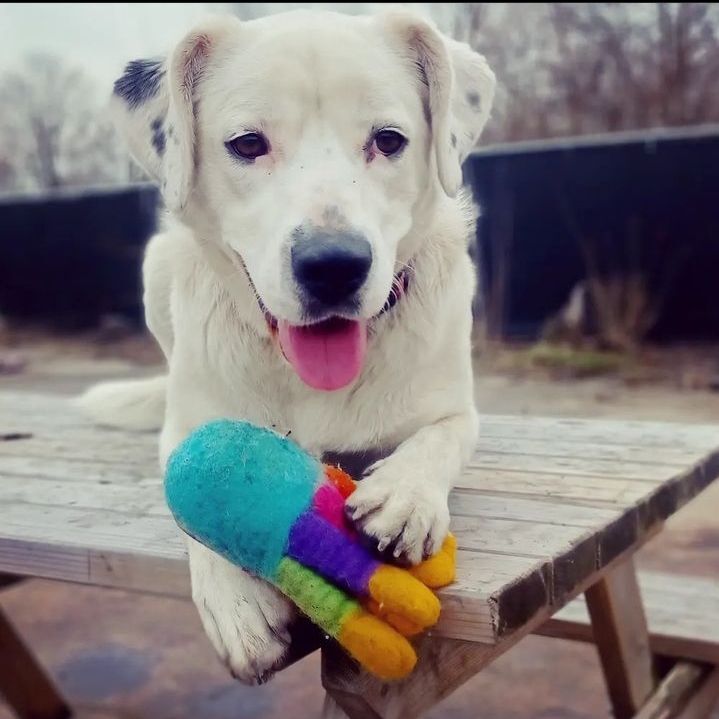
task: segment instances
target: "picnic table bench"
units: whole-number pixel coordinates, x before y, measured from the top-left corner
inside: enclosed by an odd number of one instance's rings
[[[421,662],[409,679],[388,686],[362,672],[334,644],[323,642],[322,680],[328,695],[325,714],[356,718],[417,717],[532,632],[596,642],[615,717],[680,717],[691,719],[708,716],[719,691],[719,581],[636,574],[631,556],[678,510],[719,476],[719,426],[485,416],[476,453],[451,496],[452,526],[459,542],[457,582],[441,592],[443,611],[439,626],[417,644]],[[189,576],[184,542],[165,505],[156,457],[156,436],[95,428],[62,397],[8,392],[0,396],[0,585],[22,577],[39,577],[189,598]],[[57,719],[72,713],[0,608],[0,693],[21,719]]]

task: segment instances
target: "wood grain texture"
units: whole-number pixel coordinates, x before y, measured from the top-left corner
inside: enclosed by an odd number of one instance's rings
[[[678,714],[672,715],[668,715],[673,719],[709,719],[713,710],[719,702],[719,669],[714,669],[705,679]]]
[[[401,682],[384,683],[365,672],[332,643],[323,645],[323,683],[329,696],[324,706],[326,719],[341,719],[347,715],[352,719],[416,719],[500,656],[508,651],[524,637],[544,624],[553,611],[553,607],[544,607],[523,626],[494,644],[448,638],[434,631],[421,638],[418,646],[419,662],[411,676]],[[615,558],[595,575],[587,578],[576,590],[577,594],[588,589],[631,558],[632,549],[628,549],[625,553]]]
[[[663,679],[653,694],[635,715],[635,719],[670,719],[676,717],[708,676],[709,672],[705,666],[683,661],[677,663]]]
[[[719,579],[674,575],[658,572],[639,572],[639,582],[648,623],[651,649],[654,654],[719,665]],[[536,632],[542,635],[588,642],[594,641],[589,617],[584,599],[577,598],[562,609]]]
[[[591,619],[593,632],[615,719],[631,719],[653,693],[656,681],[653,659],[649,644],[649,635],[640,591],[633,562],[630,558],[585,592],[587,606]]]
[[[36,659],[25,645],[6,616],[0,608],[0,695],[12,709],[19,719],[65,719],[71,716],[71,711],[38,663]]]
[[[424,636],[419,642],[418,651],[419,660],[416,668],[407,679],[387,684],[360,669],[336,644],[322,648],[322,676],[323,686],[333,701],[325,704],[323,718],[329,719],[346,716],[350,719],[415,719],[451,693],[492,661],[508,647],[496,647],[464,641]]]
[[[481,419],[481,437],[475,457],[450,497],[453,527],[459,539],[458,582],[442,592],[443,614],[436,635],[494,644],[556,610],[620,556],[639,547],[672,514],[719,475],[719,427],[653,423],[589,421],[487,416]],[[95,428],[61,397],[8,392],[0,394],[0,435],[25,437],[0,443],[0,571],[185,596],[190,593],[184,539],[165,508],[156,456],[156,435]]]

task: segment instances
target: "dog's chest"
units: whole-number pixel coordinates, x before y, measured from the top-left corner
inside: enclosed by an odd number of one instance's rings
[[[413,292],[376,324],[370,337],[365,367],[357,381],[348,388],[331,392],[318,391],[305,386],[283,357],[278,345],[251,328],[241,306],[231,304],[215,283],[198,282],[191,293],[184,294],[179,307],[183,321],[178,328],[171,372],[179,372],[179,385],[192,387],[191,395],[203,400],[182,402],[183,424],[194,425],[216,416],[232,417],[252,421],[291,435],[302,445],[318,454],[335,451],[381,451],[395,446],[442,413],[438,398],[452,392],[451,370],[448,366],[446,333],[438,320],[440,302],[419,304]]]
[[[421,419],[416,408],[426,367],[418,358],[426,359],[429,347],[415,336],[397,338],[377,336],[371,338],[366,367],[358,381],[346,389],[333,392],[321,392],[305,386],[284,359],[278,347],[265,339],[238,333],[232,341],[224,331],[225,342],[215,344],[217,351],[202,354],[203,366],[191,374],[212,384],[211,394],[216,400],[218,413],[259,423],[291,436],[308,449],[317,453],[363,449],[383,450],[392,447],[421,426]],[[205,337],[212,338],[213,332],[210,326]]]
[[[281,432],[290,433],[299,443],[319,454],[324,452],[374,448],[379,451],[394,445],[416,430],[418,424],[415,404],[418,394],[416,385],[421,372],[408,361],[401,365],[384,362],[379,347],[371,349],[368,365],[358,381],[348,389],[335,392],[321,392],[309,388],[303,384],[284,360],[264,353],[262,362],[245,366],[243,385],[246,389],[238,407],[238,414],[253,412],[259,407],[266,415],[256,417],[256,421],[268,422]],[[270,348],[269,353],[278,352],[277,348]],[[408,346],[409,354],[413,354],[413,348]]]

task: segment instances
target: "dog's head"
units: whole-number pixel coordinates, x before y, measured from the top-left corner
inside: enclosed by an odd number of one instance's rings
[[[487,119],[494,91],[494,76],[482,56],[440,34],[423,19],[401,10],[367,18],[301,11],[243,23],[232,18],[218,19],[187,34],[167,60],[131,62],[115,86],[115,107],[134,156],[160,184],[168,207],[243,265],[266,312],[276,320],[284,353],[306,381],[325,388],[340,386],[355,377],[361,364],[367,321],[379,313],[390,295],[397,267],[411,258],[411,236],[441,194],[455,195],[461,183],[461,163],[476,141]],[[332,353],[341,353],[346,371],[342,377],[310,378],[305,367]]]

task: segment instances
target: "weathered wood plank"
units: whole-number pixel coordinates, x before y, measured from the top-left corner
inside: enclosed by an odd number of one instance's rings
[[[645,446],[629,444],[618,444],[614,445],[595,442],[584,442],[568,440],[559,435],[549,439],[534,439],[526,437],[509,438],[480,436],[477,445],[475,456],[479,458],[486,453],[494,454],[525,455],[536,457],[559,457],[594,460],[625,462],[636,462],[642,464],[662,465],[678,467],[684,467],[696,459],[697,449],[666,445],[651,448],[651,453]]]
[[[494,643],[523,627],[540,613],[556,609],[581,585],[623,553],[643,542],[666,518],[719,474],[719,453],[708,454],[708,448],[719,443],[719,430],[675,425],[497,418],[484,419],[485,434],[476,466],[466,471],[450,501],[460,545],[458,582],[443,593],[445,611],[438,631]],[[4,521],[0,528],[0,567],[12,572],[107,583],[159,591],[186,592],[185,544],[163,507],[154,436],[96,429],[73,413],[66,400],[32,395],[0,395],[0,427],[27,429],[34,437],[0,443],[0,496]],[[641,446],[652,448],[642,457]]]
[[[629,559],[592,586],[585,593],[587,607],[591,618],[593,633],[614,713],[615,719],[631,719],[653,693],[656,681],[652,655],[650,650],[647,624],[633,561]]]
[[[555,440],[611,446],[620,445],[632,445],[642,448],[662,448],[669,447],[694,450],[704,454],[716,446],[717,426],[709,424],[685,424],[661,422],[522,416],[494,415],[485,415],[481,418],[480,434],[487,439],[496,438],[538,440]],[[59,432],[63,427],[92,428],[92,423],[75,412],[68,398],[55,395],[5,391],[0,406],[0,424],[22,423],[51,428]]]
[[[0,445],[0,455],[5,456],[40,457],[75,459],[80,460],[87,459],[98,461],[145,461],[157,459],[157,433],[134,434],[97,428],[86,429],[65,430],[60,433],[48,431],[34,431],[32,435],[12,441],[3,441]]]
[[[519,438],[538,440],[552,440],[556,439],[609,446],[632,445],[651,449],[669,446],[695,450],[702,453],[710,452],[716,445],[717,424],[658,422],[650,421],[566,418],[531,416],[483,415],[480,422],[480,433],[486,437]]]
[[[133,484],[123,484],[94,482],[85,480],[69,481],[46,479],[23,478],[19,481],[7,481],[7,477],[0,476],[0,506],[7,507],[18,504],[25,504],[102,510],[137,515],[169,517],[170,513],[163,496],[162,485],[160,479]]]
[[[652,452],[648,452],[647,447],[632,445],[607,445],[602,443],[570,441],[561,436],[540,440],[522,437],[510,438],[480,436],[475,456],[479,459],[486,454],[526,455],[536,457],[558,457],[672,466],[683,467],[695,460],[697,449],[668,445],[652,448]],[[104,430],[109,440],[105,445],[97,442],[97,428],[90,427],[58,428],[56,422],[54,427],[42,428],[36,426],[32,432],[21,439],[4,444],[1,451],[5,454],[32,457],[50,457],[55,458],[127,461],[136,462],[139,454],[156,455],[156,444],[154,435],[150,433],[133,437],[119,432]]]
[[[719,669],[714,669],[700,686],[681,711],[681,712],[671,719],[709,719],[713,709],[719,701]]]
[[[407,679],[387,684],[361,670],[343,651],[333,644],[322,647],[322,680],[325,690],[349,719],[407,719],[420,716],[468,680],[508,648],[509,642],[500,648],[458,640],[423,637],[419,642],[417,667]],[[344,715],[337,712],[335,707],[325,704],[323,719],[335,719]]]
[[[20,719],[65,719],[71,716],[71,711],[35,658],[17,633],[7,617],[0,608],[0,694]]]
[[[134,463],[94,461],[75,462],[64,459],[40,458],[3,455],[0,451],[0,472],[15,477],[44,478],[67,480],[77,479],[95,481],[106,480],[111,482],[118,481],[140,481],[149,477],[155,477],[159,476],[159,470],[148,463]]]
[[[481,517],[458,516],[452,518],[451,526],[461,548],[505,554],[515,556],[525,556],[550,559],[569,547],[573,546],[582,535],[582,529],[575,527],[506,520],[498,520]]]
[[[719,665],[719,580],[699,577],[671,575],[659,572],[639,572],[639,583],[644,603],[650,634],[650,645],[654,654],[680,658]],[[584,598],[578,598],[562,609],[537,631],[543,635],[588,642],[593,642],[593,635]]]
[[[473,639],[443,638],[434,631],[420,638],[418,645],[419,665],[406,680],[386,684],[364,672],[332,643],[323,646],[323,684],[331,698],[325,705],[327,719],[341,719],[344,715],[354,719],[408,719],[420,716],[493,661],[510,649],[527,634],[536,630],[550,615],[553,610],[550,606],[545,606],[532,614],[530,619],[499,642],[491,645],[485,643],[473,644]],[[598,573],[597,577],[604,577],[628,558],[628,552],[614,560]],[[575,589],[577,593],[588,588],[589,577]]]
[[[482,471],[466,471],[459,479],[456,486],[457,490],[476,493],[480,496],[506,496],[526,497],[556,501],[568,506],[588,506],[605,507],[630,505],[646,495],[648,490],[646,482],[638,480],[627,480],[620,478],[614,478],[526,472],[518,472],[486,469]]]
[[[568,505],[556,500],[539,500],[535,498],[512,497],[477,493],[456,488],[450,495],[449,505],[452,517],[478,517],[497,520],[512,520],[578,528],[591,528],[603,523],[609,522],[619,517],[619,510],[615,508]]]
[[[653,694],[635,715],[635,719],[670,719],[677,716],[680,710],[687,704],[689,699],[698,689],[709,673],[706,667],[689,662],[678,662],[663,679]]]
[[[160,556],[174,556],[182,542],[181,532],[170,518],[127,514],[105,510],[25,504],[12,504],[3,507],[3,518],[0,537],[21,538],[37,541],[62,541],[67,545],[111,549],[122,548],[143,553],[156,553]]]
[[[3,541],[0,557],[0,571],[20,575],[95,585],[188,598],[190,594],[189,573],[186,554],[182,546],[176,546],[174,556],[159,556],[153,554],[126,553],[116,550],[105,550],[59,544],[51,547],[32,541],[15,539]]]
[[[104,479],[34,477],[21,477],[3,472],[0,476],[0,504],[21,503],[104,509],[133,514],[157,514],[167,517],[168,511],[163,497],[162,482],[160,476],[150,476],[140,480],[123,474],[117,481]],[[557,501],[539,501],[532,499],[475,494],[455,489],[450,498],[450,508],[454,517],[477,517],[495,521],[512,520],[520,522],[578,528],[591,528],[614,519],[618,516],[618,510],[605,507],[596,508],[563,504]]]
[[[109,501],[118,496],[117,488],[99,485],[83,497],[82,492],[72,494],[83,504],[12,501],[8,499],[3,506],[3,527],[0,527],[0,535],[49,540],[56,536],[82,546],[136,549],[140,546],[152,546],[180,533],[161,504],[161,492],[146,493],[149,501],[138,500],[138,504],[144,504],[145,511],[136,512],[132,505],[113,504]],[[491,553],[551,559],[576,544],[578,534],[587,530],[576,527],[479,517],[459,516],[453,518],[452,527],[457,537],[459,548]],[[108,503],[104,505],[101,499],[104,493]]]
[[[534,454],[521,442],[515,442],[512,451],[497,452],[490,447],[478,449],[469,464],[469,469],[497,469],[502,471],[551,473],[601,477],[616,477],[643,481],[658,482],[674,474],[674,470],[691,464],[699,458],[695,452],[687,452],[684,461],[663,462],[659,450],[640,461],[629,455],[599,447],[590,452],[581,450],[574,454],[552,453]],[[18,471],[12,468],[21,460],[21,466],[40,466],[42,461],[84,464],[91,468],[107,464],[125,464],[144,467],[156,459],[155,445],[147,440],[121,446],[116,432],[104,437],[104,442],[71,435],[62,440],[38,438],[0,443],[0,455],[8,465],[8,471]]]
[[[506,471],[543,473],[600,477],[610,477],[634,480],[641,480],[657,484],[671,477],[678,471],[676,467],[657,463],[575,457],[558,457],[550,456],[542,458],[519,454],[515,455],[485,452],[474,456],[468,465],[468,471],[477,470],[496,469]]]

